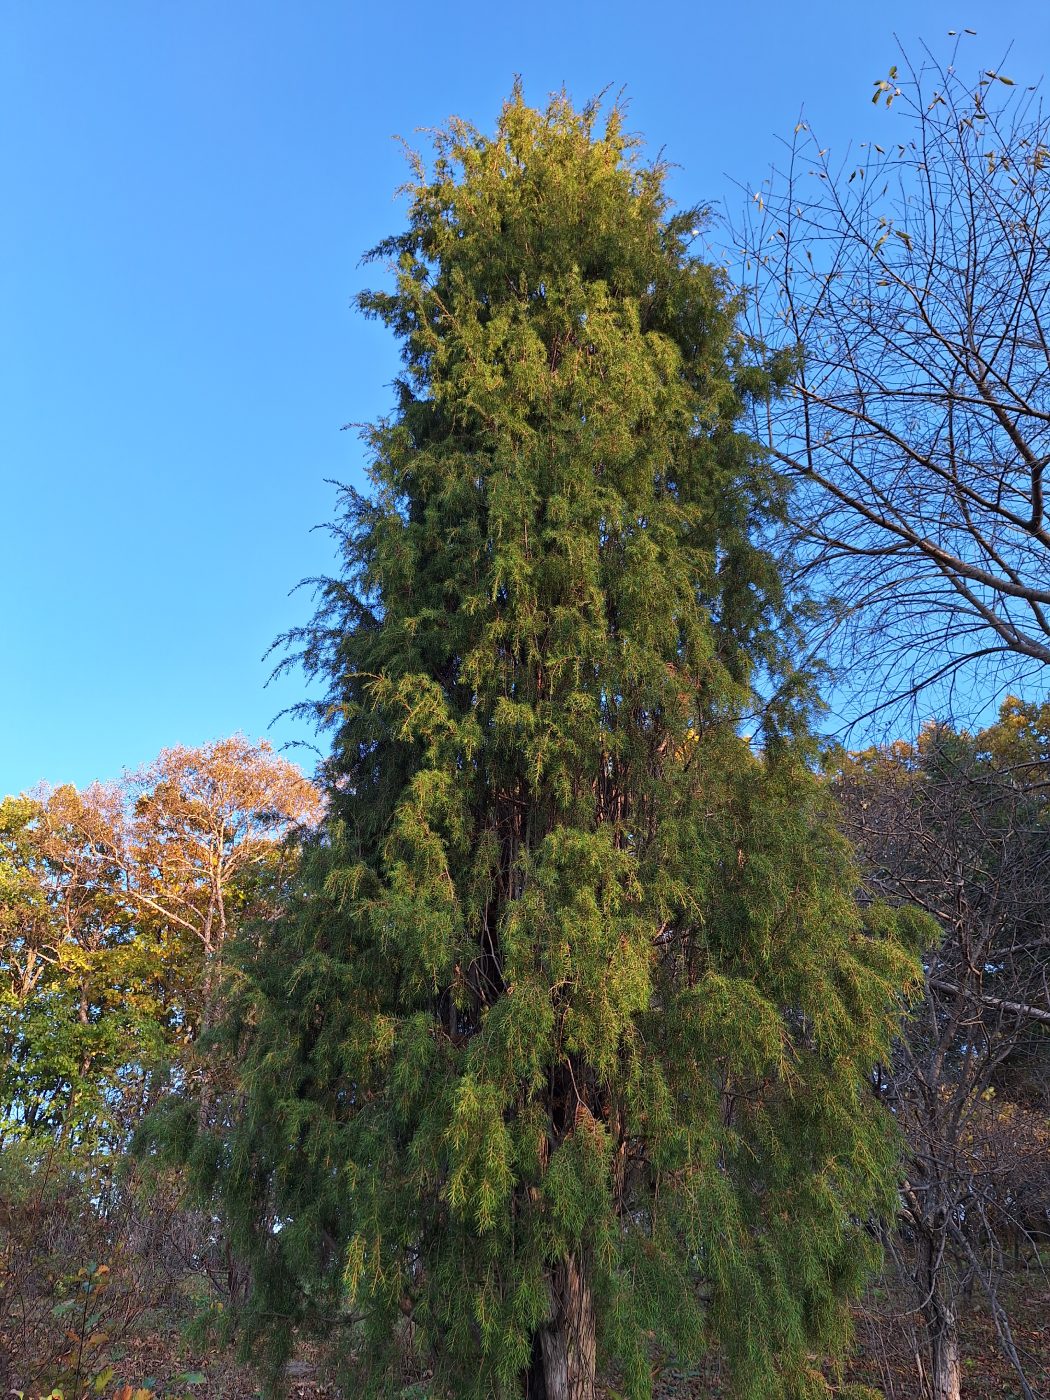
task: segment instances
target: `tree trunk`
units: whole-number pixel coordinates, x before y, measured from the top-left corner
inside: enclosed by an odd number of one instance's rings
[[[930,1400],[961,1400],[961,1365],[958,1334],[954,1311],[943,1299],[935,1295],[924,1309],[931,1366],[929,1381]]]
[[[594,1400],[596,1363],[595,1320],[591,1290],[579,1257],[571,1257],[555,1266],[550,1281],[552,1309],[551,1320],[536,1333],[525,1390],[526,1400]]]

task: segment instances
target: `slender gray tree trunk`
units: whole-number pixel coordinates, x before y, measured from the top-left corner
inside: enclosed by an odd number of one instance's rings
[[[930,1371],[928,1386],[930,1400],[961,1400],[961,1360],[956,1316],[953,1307],[936,1292],[932,1292],[923,1310],[927,1334]]]

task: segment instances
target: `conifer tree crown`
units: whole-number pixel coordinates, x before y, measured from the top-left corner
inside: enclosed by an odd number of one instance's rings
[[[886,1049],[908,963],[891,938],[866,935],[857,922],[851,865],[814,780],[781,632],[789,626],[776,568],[760,541],[780,510],[780,485],[741,423],[747,399],[776,387],[750,361],[726,278],[691,252],[702,210],[672,211],[660,165],[644,166],[615,109],[600,130],[597,103],[577,112],[563,95],[535,111],[516,90],[491,137],[455,121],[438,138],[432,172],[417,164],[407,229],[373,254],[396,265],[396,286],[359,299],[399,337],[405,354],[395,414],[367,432],[372,491],[343,495],[341,575],[326,583],[317,620],[301,637],[306,664],[328,681],[330,815],[286,912],[249,961],[241,999],[248,1034],[244,1114],[223,1139],[195,1143],[199,1177],[217,1180],[254,1271],[248,1335],[317,1323],[339,1340],[354,1394],[393,1395],[416,1373],[437,1397],[554,1395],[559,1374],[584,1398],[598,1366],[630,1397],[649,1396],[652,1361],[724,1347],[739,1395],[761,1400],[826,1393],[812,1355],[842,1349],[846,1302],[872,1253],[860,1222],[890,1200],[893,1138],[861,1082]],[[782,681],[759,748],[739,732],[759,668]]]

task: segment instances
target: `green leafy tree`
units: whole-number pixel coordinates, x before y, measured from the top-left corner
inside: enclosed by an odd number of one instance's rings
[[[724,1346],[738,1395],[765,1399],[826,1393],[816,1357],[844,1346],[847,1301],[873,1253],[862,1220],[889,1203],[895,1150],[885,1119],[859,1086],[886,1047],[910,963],[892,938],[863,933],[854,908],[850,858],[828,819],[777,629],[786,624],[777,573],[759,541],[781,507],[778,483],[739,422],[748,400],[772,387],[749,363],[725,279],[689,251],[702,211],[671,212],[661,168],[642,165],[615,112],[599,132],[595,105],[576,113],[563,96],[536,112],[515,93],[491,138],[456,120],[438,139],[432,174],[417,164],[408,229],[375,252],[396,264],[396,287],[359,299],[402,340],[405,364],[395,415],[367,432],[373,494],[345,494],[342,576],[325,584],[319,617],[301,637],[307,665],[327,678],[335,747],[327,767],[329,814],[286,912],[249,956],[235,1031],[246,1036],[243,1112],[229,1134],[205,1130],[190,1104],[174,1126],[203,1186],[217,1185],[254,1273],[246,1335],[273,1334],[275,1375],[297,1328],[310,1322],[339,1343],[352,1394],[395,1395],[415,1377],[434,1395],[592,1397],[599,1366],[630,1396],[650,1395],[653,1358]],[[771,694],[751,742],[742,734],[760,672]]]

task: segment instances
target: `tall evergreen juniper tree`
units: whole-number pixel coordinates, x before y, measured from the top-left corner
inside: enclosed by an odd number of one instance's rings
[[[738,1395],[764,1400],[826,1393],[813,1357],[842,1349],[846,1301],[871,1258],[862,1219],[888,1203],[893,1137],[859,1086],[886,1048],[909,962],[895,941],[857,926],[850,864],[809,773],[798,704],[768,706],[761,745],[740,736],[758,668],[776,669],[782,604],[776,572],[757,541],[779,510],[778,484],[739,422],[747,400],[772,386],[747,360],[723,276],[689,253],[699,211],[671,213],[661,168],[642,166],[614,111],[600,135],[595,104],[577,113],[563,96],[536,112],[515,92],[491,138],[456,120],[438,139],[432,174],[417,165],[408,230],[374,251],[397,265],[396,289],[359,298],[403,342],[397,414],[370,430],[372,496],[347,491],[340,533],[345,566],[304,637],[306,663],[328,678],[335,740],[327,771],[330,815],[291,902],[244,979],[245,1109],[228,1140],[198,1138],[189,1150],[205,1178],[213,1171],[254,1274],[247,1335],[273,1334],[277,1361],[296,1327],[318,1323],[342,1344],[353,1395],[395,1395],[415,1373],[433,1396],[591,1398],[598,1365],[632,1398],[650,1395],[652,1359],[724,1347]]]

